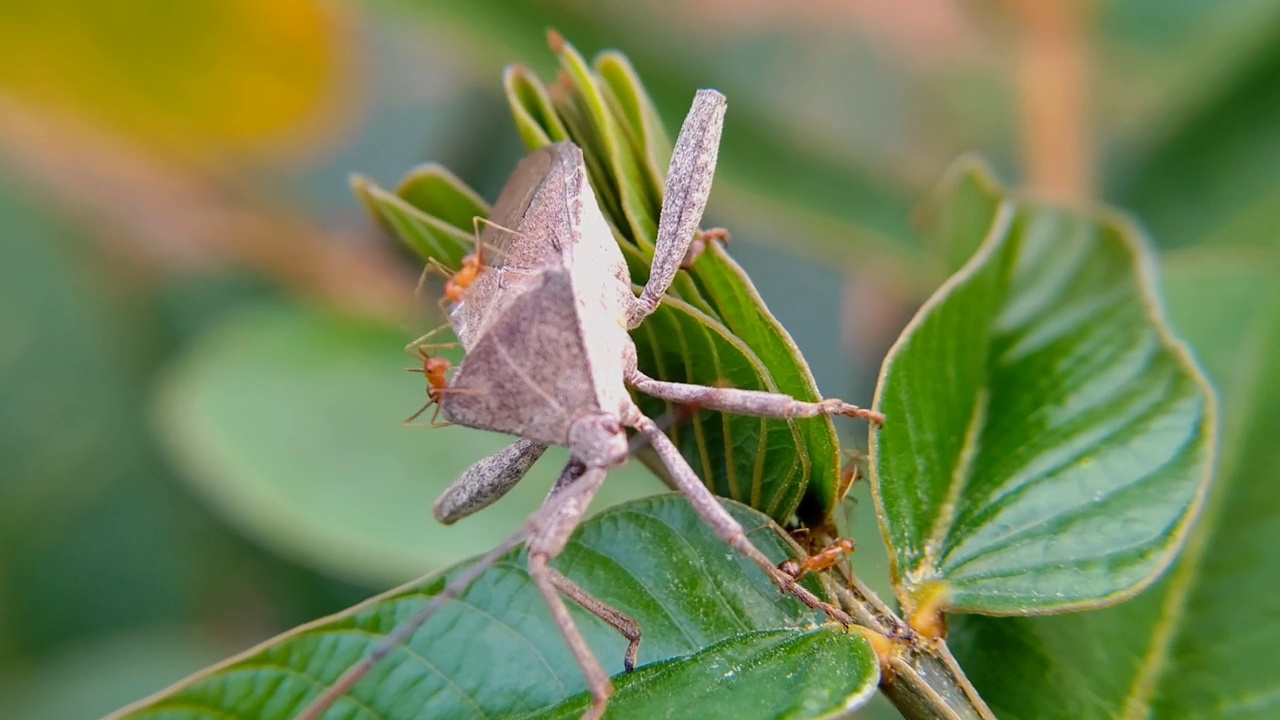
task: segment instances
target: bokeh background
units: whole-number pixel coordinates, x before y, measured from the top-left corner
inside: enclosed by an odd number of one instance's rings
[[[1164,248],[1275,245],[1280,199],[1280,5],[1272,0],[996,1],[689,0],[685,2],[224,0],[53,1],[0,7],[0,717],[94,718],[234,651],[487,547],[514,527],[547,488],[554,461],[509,500],[447,531],[430,520],[430,502],[458,471],[502,442],[471,430],[404,428],[399,422],[424,401],[422,377],[405,373],[404,343],[437,322],[434,302],[413,296],[420,266],[375,229],[347,188],[352,171],[390,186],[417,162],[441,161],[491,199],[522,152],[501,95],[500,70],[511,61],[554,72],[543,32],[554,26],[587,55],[610,46],[628,53],[674,131],[696,87],[717,86],[731,101],[709,223],[732,228],[734,254],[802,348],[824,393],[868,403],[880,358],[918,303],[942,277],[913,231],[913,215],[952,159],[975,149],[1009,182],[1059,202],[1108,202],[1132,210]],[[871,508],[866,501],[850,506],[862,574],[884,581]],[[662,489],[638,466],[618,474],[599,506]]]

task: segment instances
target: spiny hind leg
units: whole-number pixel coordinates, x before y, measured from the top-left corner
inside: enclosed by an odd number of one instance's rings
[[[627,374],[627,383],[646,394],[669,401],[741,415],[783,419],[812,417],[822,415],[838,415],[866,419],[882,425],[885,417],[877,412],[855,406],[836,399],[827,399],[816,402],[799,401],[785,394],[661,381],[649,377],[636,369],[630,369]]]

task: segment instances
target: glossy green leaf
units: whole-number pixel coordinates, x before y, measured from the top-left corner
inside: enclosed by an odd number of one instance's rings
[[[795,717],[828,717],[834,707],[857,705],[877,681],[878,665],[861,636],[814,630],[815,615],[790,597],[783,597],[759,569],[720,542],[681,497],[665,496],[618,506],[583,525],[554,564],[586,590],[638,620],[644,634],[640,649],[641,670],[629,678],[617,678],[620,702],[643,708],[679,697],[704,717],[717,715],[724,696],[708,691],[706,676],[716,672],[723,684],[731,673],[748,673],[755,697],[772,696]],[[345,717],[358,710],[380,718],[509,717],[546,710],[584,691],[585,682],[527,574],[523,549],[502,560],[419,629],[402,649],[393,652],[333,707],[328,717]],[[377,597],[343,613],[294,630],[200,674],[122,713],[119,717],[216,718],[227,717],[290,718],[438,592],[459,568]],[[621,672],[624,639],[576,606],[570,612],[608,671]],[[766,517],[736,504],[730,507],[762,550],[776,560],[787,556],[789,546]],[[794,674],[805,673],[798,686]]]
[[[801,362],[797,365],[799,350],[787,332],[769,312],[744,271],[720,246],[712,244],[699,260],[697,279],[705,296],[721,311],[726,327],[753,351],[774,382],[775,390],[804,401],[817,401],[821,398],[809,368]],[[799,489],[804,491],[800,505],[795,507],[809,524],[821,524],[828,520],[841,499],[838,488],[840,463],[836,459],[840,446],[832,422],[826,418],[809,418],[789,422],[798,434],[800,469],[809,476],[800,478]],[[770,420],[769,425],[778,426],[783,423]]]
[[[381,585],[401,581],[489,549],[495,540],[515,530],[539,504],[566,457],[553,449],[509,495],[486,511],[452,526],[439,525],[431,515],[431,502],[466,467],[511,442],[506,436],[460,428],[403,427],[400,423],[426,399],[422,375],[403,372],[413,361],[402,349],[406,338],[394,329],[285,306],[267,305],[241,312],[203,335],[172,369],[159,394],[157,425],[185,476],[216,511],[248,535],[284,555],[339,576]],[[602,489],[596,508],[645,495],[662,488],[638,464],[621,469]]]
[[[889,420],[871,436],[872,476],[884,529],[892,549],[896,590],[909,610],[924,602],[952,610],[1000,614],[1042,613],[1118,601],[1150,583],[1175,555],[1207,487],[1214,447],[1214,402],[1205,380],[1162,319],[1145,242],[1130,224],[1114,215],[1078,215],[1006,196],[977,254],[923,306],[884,361],[875,405]]]
[[[1196,252],[1171,259],[1165,277],[1171,317],[1178,330],[1185,333],[1223,395],[1223,443],[1216,480],[1204,514],[1193,528],[1184,554],[1161,581],[1128,603],[1102,610],[1059,617],[1015,619],[957,617],[952,627],[951,646],[997,714],[1006,720],[1025,718],[1274,718],[1280,710],[1272,656],[1279,639],[1280,598],[1274,591],[1280,535],[1280,457],[1275,440],[1280,418],[1280,267],[1273,256],[1225,256]]]
[[[678,407],[637,393],[636,399],[643,411],[653,417],[662,417],[664,412],[677,419],[670,432],[694,470],[717,495],[736,499],[781,521],[791,516],[800,502],[809,465],[793,452],[798,440],[795,425],[753,417],[695,410],[686,423]],[[712,320],[679,301],[668,300],[634,332],[640,366],[669,381],[709,385],[725,383],[744,389],[778,391],[755,355],[742,342]]]
[[[700,720],[707,717],[814,718],[841,717],[865,703],[875,691],[879,672],[878,661],[863,637],[829,627],[811,631],[766,631],[736,636],[694,654],[653,665],[618,678],[615,696],[610,700],[609,713],[616,717],[652,718]],[[590,707],[590,696],[582,695],[549,710],[529,716],[529,720],[578,719]]]

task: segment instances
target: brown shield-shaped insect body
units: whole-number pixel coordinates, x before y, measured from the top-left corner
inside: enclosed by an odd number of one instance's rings
[[[565,268],[550,266],[532,279],[539,284],[525,287],[473,343],[451,385],[452,392],[442,398],[442,413],[451,423],[481,429],[503,432],[548,444],[569,445],[570,424],[584,413],[610,412],[616,415],[620,410],[618,399],[600,391],[593,374],[590,351],[585,345],[570,273]],[[615,385],[622,385],[620,371]]]
[[[637,661],[641,630],[634,620],[592,596],[549,565],[565,546],[609,470],[628,459],[627,427],[636,431],[654,450],[672,482],[720,539],[754,561],[780,588],[847,625],[850,617],[806,591],[751,543],[740,524],[719,504],[665,433],[634,404],[627,387],[662,399],[727,412],[780,419],[838,414],[879,419],[875,415],[836,399],[805,403],[780,394],[666,382],[647,377],[636,368],[636,352],[628,333],[656,309],[686,258],[709,194],[726,104],[721,94],[704,89],[698,93],[673,149],[649,280],[639,297],[632,292],[624,260],[590,187],[581,151],[568,142],[542,149],[520,163],[496,205],[479,250],[492,252],[455,313],[452,322],[467,353],[441,402],[441,413],[453,424],[508,433],[519,438],[511,446],[471,467],[436,500],[436,517],[450,523],[493,502],[518,481],[549,444],[568,446],[571,458],[545,502],[520,531],[464,571],[378,649],[321,696],[302,717],[313,718],[358,681],[395,644],[407,639],[441,604],[456,596],[505,551],[526,540],[529,572],[587,680],[594,701],[585,717],[599,718],[612,692],[610,679],[576,627],[563,600],[566,596],[607,623],[629,640],[622,665],[630,670]]]

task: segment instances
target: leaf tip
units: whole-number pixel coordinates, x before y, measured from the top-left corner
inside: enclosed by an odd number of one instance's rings
[[[567,44],[564,37],[560,32],[553,28],[547,28],[546,38],[548,46],[554,55],[561,55],[565,50]]]
[[[530,73],[529,69],[525,65],[518,63],[512,63],[505,66],[503,70],[503,81],[504,87],[510,89],[516,81],[529,77]]]

